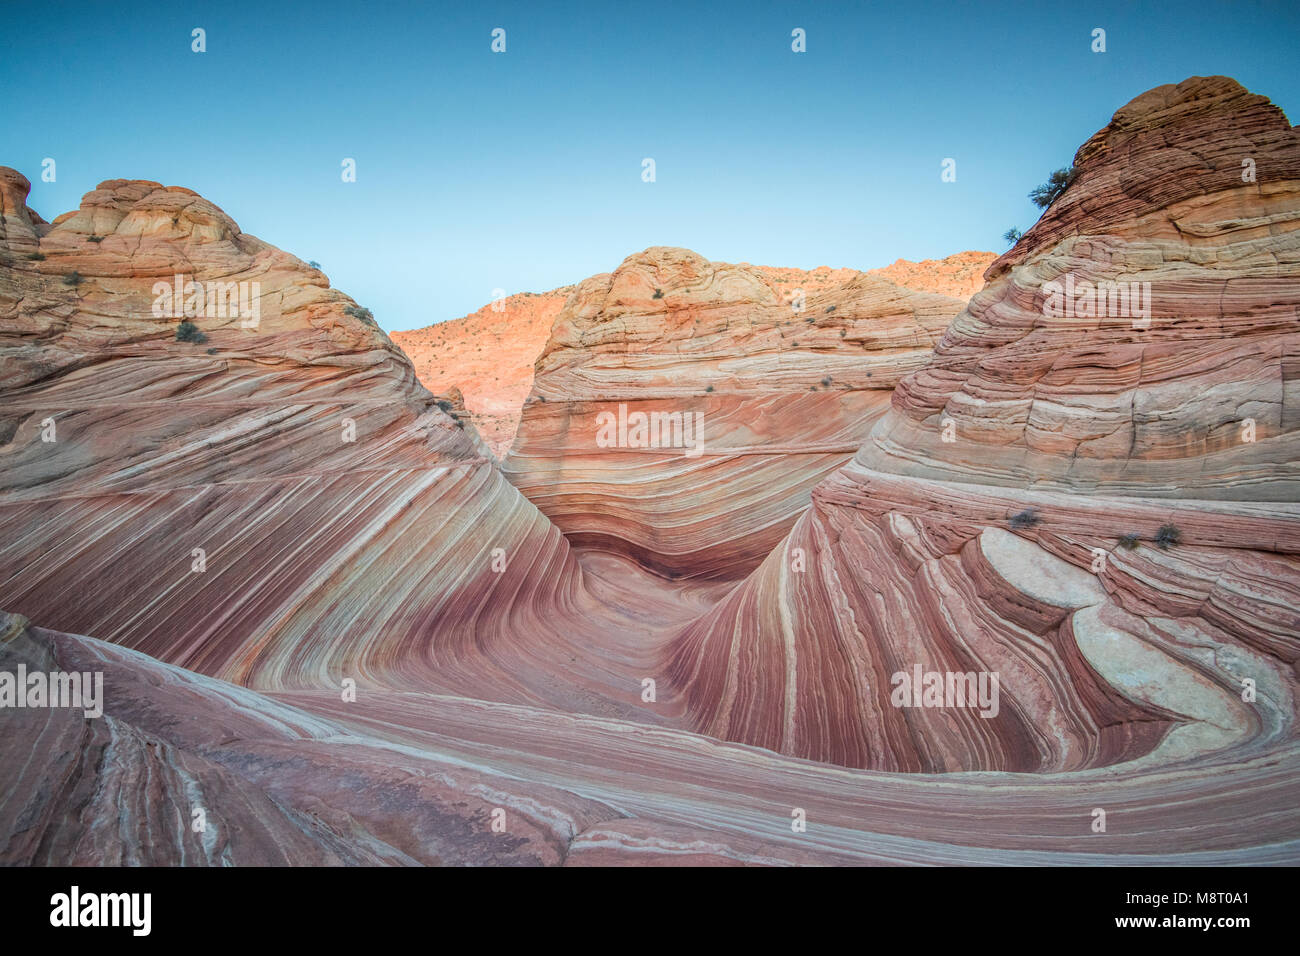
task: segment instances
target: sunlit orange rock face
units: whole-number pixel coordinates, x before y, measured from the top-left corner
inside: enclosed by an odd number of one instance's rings
[[[485,306],[469,316],[413,330],[392,332],[391,339],[410,357],[422,384],[439,395],[457,387],[462,391],[470,420],[494,454],[501,459],[508,453],[533,381],[534,364],[546,346],[553,323],[575,286],[565,286],[544,293],[518,293]],[[982,286],[982,273],[995,257],[992,253],[962,252],[942,259],[916,262],[900,259],[890,266],[868,272],[915,291],[930,292],[965,300]],[[854,269],[821,267],[811,270],[740,264],[757,274],[780,295],[800,289],[807,295],[829,292],[864,274]]]
[[[709,262],[685,250],[652,248],[574,289],[555,322],[511,456],[502,468],[479,439],[458,390],[426,391],[403,353],[317,270],[245,233],[216,206],[185,189],[111,180],[51,224],[26,208],[27,180],[0,168],[0,669],[103,674],[102,717],[64,706],[0,707],[0,863],[303,864],[1259,864],[1300,862],[1300,750],[1296,736],[1300,641],[1300,522],[1295,381],[1300,295],[1300,135],[1277,109],[1225,78],[1197,78],[1141,95],[1078,152],[1076,178],[967,305],[864,275],[807,295],[802,313],[760,269]],[[595,443],[595,414],[674,404],[705,415],[700,456]],[[258,285],[259,315],[194,315],[203,342],[154,309],[173,276]],[[1097,312],[1095,289],[1120,280],[1150,283],[1150,315]],[[206,834],[186,826],[194,808],[207,809]]]
[[[984,286],[984,272],[996,257],[993,253],[977,251],[966,251],[937,260],[924,260],[917,262],[901,259],[884,268],[870,270],[869,274],[876,275],[903,286],[922,291],[927,291],[967,300]]]
[[[532,384],[534,362],[543,349],[552,326],[572,287],[564,287],[543,293],[520,293],[489,304],[468,316],[414,330],[393,332],[391,338],[411,359],[422,385],[439,394],[459,388],[473,424],[495,456],[502,457],[508,451],[518,425],[519,415]]]
[[[783,536],[808,501],[812,487],[851,456],[885,406],[899,377],[924,365],[939,335],[963,304],[960,300],[914,291],[862,273],[828,274],[822,283],[806,282],[808,275],[711,262],[686,249],[655,247],[626,259],[614,272],[581,282],[559,315],[537,367],[534,385],[503,472],[575,544],[625,555],[668,576],[736,579],[751,571]],[[649,433],[637,434],[637,416],[649,421]]]

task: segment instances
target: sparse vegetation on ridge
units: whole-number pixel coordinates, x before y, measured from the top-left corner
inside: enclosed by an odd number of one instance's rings
[[[1050,207],[1069,186],[1077,175],[1074,166],[1054,170],[1047,182],[1035,188],[1029,193],[1029,197],[1039,208],[1046,209]]]
[[[345,314],[371,325],[376,325],[372,312],[367,308],[356,305],[349,305],[344,307]]]

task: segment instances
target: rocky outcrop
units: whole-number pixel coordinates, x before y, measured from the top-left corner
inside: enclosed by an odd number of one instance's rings
[[[457,388],[462,394],[469,418],[496,457],[504,457],[514,439],[521,410],[533,383],[534,363],[546,344],[552,325],[573,287],[568,286],[542,293],[518,293],[487,305],[471,315],[414,330],[392,332],[392,340],[409,356],[423,386],[441,395]]]
[[[997,257],[992,252],[968,251],[954,254],[938,260],[927,259],[915,262],[900,258],[887,267],[870,270],[868,274],[875,275],[910,289],[930,292],[966,300],[983,288],[985,271]]]
[[[440,398],[420,387],[410,363],[363,310],[302,262],[244,233],[217,207],[186,190],[114,179],[87,195],[81,207],[39,234],[39,259],[19,253],[30,244],[6,245],[0,265],[0,607],[67,633],[87,633],[207,675],[260,687],[406,684],[447,692],[472,690],[506,700],[619,710],[580,682],[558,686],[552,673],[569,668],[577,622],[602,617],[562,536],[503,479],[452,395]],[[534,628],[534,650],[492,660],[494,642],[514,643],[520,626]],[[188,332],[165,300],[180,275],[179,313],[206,297]],[[609,678],[607,662],[591,661],[597,684],[615,680],[622,700],[634,677]],[[9,235],[36,233],[5,199]],[[627,626],[618,610],[607,626]]]
[[[555,320],[575,286],[565,286],[543,293],[519,293],[489,304],[468,316],[413,330],[392,332],[391,338],[410,357],[422,384],[441,395],[458,388],[464,395],[469,418],[498,459],[508,454],[533,382],[534,365],[545,349]],[[916,262],[900,259],[890,266],[866,272],[915,291],[934,293],[965,300],[982,286],[982,273],[995,257],[992,253],[962,252],[942,259]],[[742,264],[738,267],[754,272],[785,301],[798,290],[806,296],[833,292],[865,274],[853,269],[820,267],[811,270]]]
[[[1293,356],[1300,345],[1300,137],[1276,108],[1224,78],[1198,78],[1140,96],[1078,152],[1074,183],[1019,245],[991,268],[989,284],[952,323],[927,367],[904,378],[855,459],[816,488],[810,509],[757,572],[678,637],[671,661],[694,725],[708,733],[821,760],[893,770],[1070,770],[1112,764],[1214,766],[1213,773],[1244,774],[1252,758],[1295,759],[1295,670],[1300,659],[1300,519],[1295,485],[1298,442]],[[972,707],[900,707],[892,692],[914,671],[1000,675],[1001,710],[985,719]],[[1137,282],[1126,313],[1086,306],[1086,290]],[[1242,182],[1242,156],[1258,157],[1257,182]]]
[[[1148,496],[1297,501],[1295,323],[1300,299],[1300,172],[1295,133],[1279,109],[1221,76],[1158,88],[1137,98],[1078,150],[1073,183],[1020,242],[989,269],[990,282],[940,340],[931,367],[900,385],[889,422],[875,433],[859,460],[938,478]],[[945,420],[955,441],[943,441]]]
[[[615,272],[581,282],[559,315],[536,376],[504,474],[577,545],[626,555],[663,575],[735,580],[752,570],[782,537],[807,503],[811,488],[856,451],[900,376],[925,364],[935,341],[962,303],[954,299],[911,291],[863,274],[819,292],[801,291],[751,268],[710,262],[686,250],[658,246],[626,259]]]
[[[654,248],[574,290],[542,359],[507,481],[468,425],[457,394],[432,395],[364,311],[298,261],[243,233],[219,209],[185,190],[114,180],[50,225],[27,211],[23,177],[0,169],[0,415],[0,620],[0,703],[15,669],[103,674],[103,715],[52,706],[0,707],[0,863],[1042,864],[1294,864],[1300,857],[1296,684],[1300,676],[1300,513],[1294,492],[1300,135],[1275,108],[1223,78],[1202,78],[1142,95],[1078,153],[1074,182],[944,331],[939,300],[866,276],[808,297],[800,314],[756,271]],[[599,411],[673,410],[705,413],[701,455],[598,444],[587,432]],[[156,316],[157,288],[179,265],[194,282],[259,282],[260,315]],[[1127,301],[1097,288],[1124,280],[1140,285]],[[1264,159],[1245,182],[1233,151]],[[198,808],[212,825],[186,828]]]

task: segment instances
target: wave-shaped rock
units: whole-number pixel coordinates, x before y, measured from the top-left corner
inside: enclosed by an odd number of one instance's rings
[[[799,316],[761,274],[655,248],[576,290],[541,361],[508,481],[468,426],[457,395],[433,396],[363,310],[303,263],[245,234],[216,207],[186,190],[115,179],[50,224],[26,209],[27,180],[0,169],[0,608],[0,635],[0,666],[104,673],[103,717],[52,707],[0,708],[0,863],[120,863],[1294,863],[1300,856],[1296,683],[1300,673],[1300,511],[1294,497],[1300,135],[1273,106],[1220,77],[1144,93],[1080,151],[1071,185],[943,332],[948,304],[867,276],[811,297]],[[706,458],[616,447],[601,458],[573,434],[592,412],[670,401],[707,412]],[[160,291],[177,272],[197,282],[258,283],[258,315],[154,315]],[[1151,282],[1151,315],[1091,315],[1047,304],[1067,275],[1077,282]],[[194,809],[216,809],[210,829],[185,827]]]
[[[1073,770],[1117,764],[1241,767],[1260,754],[1295,756],[1295,683],[1300,650],[1300,517],[1294,483],[1298,444],[1291,355],[1299,343],[1300,137],[1276,108],[1224,78],[1199,78],[1142,95],[1078,152],[1073,183],[1017,247],[989,268],[989,283],[953,322],[926,368],[905,377],[854,461],[817,486],[812,506],[757,572],[678,637],[670,662],[694,725],[709,733],[819,760],[891,770]],[[1001,710],[985,719],[974,707],[900,707],[891,692],[914,670],[1000,675]],[[1048,301],[1068,275],[1077,290],[1109,281],[1150,283],[1151,315],[1065,314]],[[1245,156],[1256,157],[1257,182],[1241,180]]]
[[[615,685],[615,703],[576,680],[559,683],[554,673],[572,670],[580,622],[627,629],[626,612],[601,609],[561,535],[504,480],[452,395],[439,398],[418,385],[412,366],[361,307],[331,288],[321,272],[241,231],[223,212],[190,191],[137,181],[110,180],[86,196],[80,209],[43,226],[24,206],[28,182],[12,170],[3,174],[5,238],[0,265],[0,438],[0,606],[56,630],[93,635],[197,671],[254,686],[337,685],[341,680],[477,692],[499,699],[618,711],[637,685],[635,675],[611,677],[608,660],[589,660],[594,686]],[[249,307],[205,306],[182,323],[196,284],[226,283]]]
[[[793,289],[756,268],[714,263],[686,250],[658,246],[627,258],[615,272],[581,282],[561,312],[537,367],[534,386],[503,471],[577,545],[626,555],[665,575],[734,580],[749,572],[779,542],[808,501],[811,487],[854,454],[901,376],[926,364],[936,339],[962,305],[959,300],[905,289],[864,273],[819,291]]]

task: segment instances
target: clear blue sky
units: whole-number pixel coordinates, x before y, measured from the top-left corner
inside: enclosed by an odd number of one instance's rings
[[[1029,228],[1038,213],[1025,196],[1126,102],[1150,87],[1200,74],[1229,74],[1300,119],[1300,4],[1259,2],[944,4],[648,2],[591,4],[383,2],[118,3],[6,3],[0,77],[5,106],[0,159],[34,181],[30,205],[51,220],[105,178],[141,178],[192,188],[225,209],[244,230],[323,267],[333,284],[372,309],[384,329],[412,328],[466,314],[489,301],[493,289],[538,292],[614,268],[625,256],[651,245],[682,245],[716,260],[802,267],[872,267],[973,249],[1002,250],[1007,227]],[[1107,29],[1107,53],[1090,52],[1092,28]],[[342,158],[357,159],[357,183],[340,182]],[[207,30],[207,53],[191,53],[190,30]],[[40,182],[41,160],[57,159],[57,183]],[[939,180],[944,157],[957,159],[957,183]],[[490,32],[507,29],[507,53],[492,54]],[[807,53],[790,52],[794,27],[807,30]],[[641,182],[642,158],[656,159],[657,182]]]

